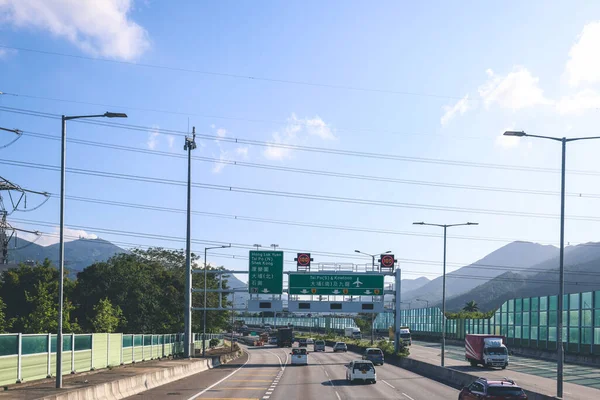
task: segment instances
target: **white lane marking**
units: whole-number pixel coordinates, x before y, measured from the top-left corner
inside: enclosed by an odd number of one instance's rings
[[[246,362],[241,366],[237,369],[225,377],[198,393],[189,398],[188,400],[193,400],[197,398],[205,393],[232,376],[244,367],[249,362],[251,357],[249,352],[248,354],[248,358]]]
[[[336,390],[335,393],[337,397],[338,400],[341,400],[341,398],[338,392]]]
[[[326,375],[329,376],[328,372],[324,369]]]
[[[389,383],[384,380],[382,380],[380,381],[392,388],[395,389],[395,387]]]
[[[401,393],[409,399],[412,400],[415,400],[413,398],[404,393]]]

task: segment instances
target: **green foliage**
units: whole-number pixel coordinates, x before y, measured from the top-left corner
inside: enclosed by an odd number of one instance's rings
[[[108,298],[103,298],[94,307],[95,315],[91,322],[95,332],[110,333],[116,332],[119,326],[127,324],[122,312],[119,306],[114,307]]]
[[[360,328],[361,332],[366,333],[370,333],[372,328],[372,322],[377,316],[377,314],[365,313],[359,313],[354,319],[354,321],[358,328]]]
[[[449,319],[487,319],[491,318],[494,314],[495,310],[487,312],[482,312],[478,311],[474,312],[461,311],[457,313],[446,313],[446,318]]]
[[[401,340],[398,353],[394,353],[395,349],[392,342],[385,340],[381,340],[372,345],[370,344],[370,340],[360,339],[352,339],[347,337],[335,335],[333,332],[329,332],[324,335],[317,334],[309,335],[313,338],[335,342],[344,342],[349,345],[355,345],[363,348],[374,347],[378,347],[387,355],[396,355],[402,357],[406,357],[410,354],[409,349]],[[298,335],[295,337],[310,337],[307,335]]]
[[[5,312],[6,306],[2,298],[0,296],[0,333],[4,333],[7,328],[8,330],[8,322],[6,318]]]
[[[474,300],[467,302],[463,308],[462,311],[469,312],[475,312],[479,311],[478,305],[477,304]]]
[[[6,305],[5,320],[9,321],[11,331],[27,333],[44,333],[56,331],[58,322],[58,271],[49,261],[45,259],[44,263],[33,266],[23,265],[3,271],[0,275],[0,292]],[[68,332],[79,332],[80,328],[76,320],[71,321],[70,315],[74,308],[70,300],[75,283],[65,276],[64,285],[63,331]]]
[[[214,339],[210,339],[209,343],[209,347],[213,348],[217,346],[219,343],[219,339],[213,338]]]

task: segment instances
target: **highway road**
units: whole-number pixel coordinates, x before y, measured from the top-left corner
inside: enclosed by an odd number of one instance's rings
[[[127,398],[131,400],[151,400],[158,399],[181,400],[241,400],[245,399],[270,400],[301,400],[390,399],[419,400],[454,399],[458,397],[458,390],[391,365],[376,366],[378,382],[374,384],[351,384],[345,381],[345,364],[359,356],[353,353],[333,353],[331,347],[325,352],[314,353],[309,345],[309,366],[289,366],[289,350],[268,346],[260,348],[247,348],[248,355],[231,363]]]

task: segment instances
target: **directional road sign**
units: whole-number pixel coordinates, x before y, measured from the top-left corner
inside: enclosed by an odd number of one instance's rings
[[[354,296],[365,295],[383,295],[384,281],[384,275],[372,274],[341,274],[313,273],[309,274],[305,273],[290,273],[289,278],[289,294],[324,295],[350,295]]]
[[[254,294],[283,294],[283,251],[249,251],[249,293]]]

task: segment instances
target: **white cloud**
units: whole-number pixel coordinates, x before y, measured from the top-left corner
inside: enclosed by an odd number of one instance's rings
[[[132,9],[132,0],[0,0],[0,24],[9,24],[20,29],[29,29],[33,28],[49,32],[56,37],[65,38],[85,52],[94,55],[125,60],[135,60],[150,47],[147,31],[135,22],[131,20],[129,14]]]
[[[150,150],[154,150],[158,144],[158,140],[159,132],[158,133],[159,126],[155,125],[154,125],[152,130],[150,131],[148,135],[147,146]]]
[[[496,103],[501,107],[515,110],[522,109],[539,105],[551,104],[552,102],[544,97],[542,89],[538,86],[539,78],[532,76],[529,70],[522,66],[515,66],[511,72],[505,76],[496,75],[490,68],[486,72],[489,77],[488,81],[479,87],[478,91],[484,102],[487,108]]]
[[[311,135],[317,136],[324,140],[332,140],[336,139],[336,138],[331,129],[318,115],[311,119],[309,118],[302,120],[298,120],[294,114],[292,114],[292,118],[302,123],[306,126],[307,132]]]
[[[248,154],[249,147],[237,147],[235,150],[236,154],[245,158],[247,158]]]
[[[45,233],[40,236],[28,233],[19,233],[19,238],[29,241],[34,242],[39,245],[44,246],[48,246],[59,242],[59,227],[55,226],[50,233]],[[73,241],[81,238],[86,239],[96,239],[99,237],[97,235],[89,233],[83,230],[71,229],[65,227],[64,232],[65,242]],[[27,229],[31,229],[29,226]]]
[[[271,160],[282,160],[292,158],[292,152],[291,148],[279,147],[276,145],[296,145],[302,143],[305,139],[307,135],[312,136],[316,136],[324,140],[332,140],[337,138],[331,128],[318,116],[311,118],[300,119],[293,112],[287,122],[287,125],[281,131],[273,132],[271,144],[268,145],[263,152],[264,157]]]
[[[13,49],[0,48],[0,60],[5,59],[17,53],[17,51]],[[0,0],[0,4],[1,2],[3,0]]]
[[[584,26],[582,31],[578,38],[578,40],[571,48],[569,52],[569,59],[566,65],[565,73],[569,84],[574,87],[578,86],[582,83],[595,83],[600,82],[600,54],[599,50],[600,36],[600,21],[595,21]]]
[[[168,145],[170,149],[172,149],[174,145],[174,143],[175,137],[171,135],[167,137]]]
[[[445,112],[440,121],[442,125],[446,125],[457,115],[462,115],[468,111],[473,107],[469,102],[469,98],[468,94],[452,106],[444,106],[443,108]]]
[[[566,96],[562,97],[556,104],[557,111],[561,114],[566,115],[566,114],[573,115],[580,115],[589,110],[600,109],[600,94],[591,89],[585,89],[574,95]]]
[[[222,128],[218,128],[216,133],[218,137],[222,138],[226,137],[227,131],[226,129]]]

